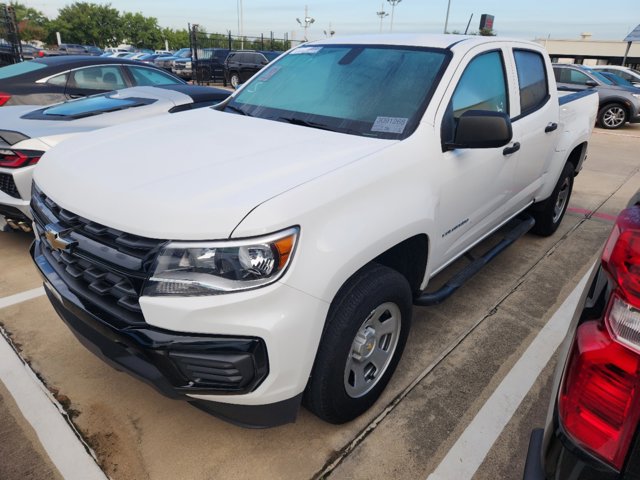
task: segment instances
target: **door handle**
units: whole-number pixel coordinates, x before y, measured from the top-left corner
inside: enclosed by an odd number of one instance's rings
[[[511,147],[508,147],[504,148],[503,153],[504,156],[512,154],[516,152],[520,149],[520,144],[519,142],[515,142]]]
[[[553,123],[549,123],[545,128],[545,133],[549,133],[556,130],[558,127],[557,123],[551,122]]]

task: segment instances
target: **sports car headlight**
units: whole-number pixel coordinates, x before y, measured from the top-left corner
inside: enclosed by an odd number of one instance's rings
[[[252,289],[264,286],[276,281],[283,275],[293,256],[300,228],[293,227],[270,235],[240,240],[235,240],[208,242],[173,242],[167,245],[159,255],[151,278],[146,282],[143,295],[156,296],[174,295],[179,296],[191,296],[214,295]]]

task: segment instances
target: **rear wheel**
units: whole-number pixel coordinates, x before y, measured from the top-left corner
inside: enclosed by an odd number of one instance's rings
[[[538,204],[533,205],[530,211],[536,222],[531,231],[535,234],[542,236],[550,236],[556,231],[562,220],[567,208],[572,191],[574,176],[574,168],[572,164],[567,162],[564,167],[559,179],[550,197]]]
[[[598,123],[600,127],[607,129],[616,129],[624,126],[627,120],[627,111],[622,105],[615,103],[613,104],[605,105],[598,113]]]
[[[339,291],[331,305],[324,334],[319,347],[311,377],[305,393],[304,403],[307,408],[323,420],[337,424],[350,421],[366,411],[377,400],[389,381],[402,355],[411,324],[412,298],[410,287],[406,279],[396,271],[384,266],[371,264],[358,271]]]

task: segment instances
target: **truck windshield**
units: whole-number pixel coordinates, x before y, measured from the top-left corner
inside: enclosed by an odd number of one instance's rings
[[[344,133],[381,138],[402,139],[414,131],[449,59],[446,50],[398,46],[337,45],[315,45],[299,47],[258,73],[233,99],[227,106],[228,110],[236,113]]]

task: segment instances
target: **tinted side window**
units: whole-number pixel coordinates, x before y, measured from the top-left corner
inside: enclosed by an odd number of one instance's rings
[[[514,50],[514,55],[519,84],[521,113],[526,113],[542,105],[547,99],[549,94],[544,61],[542,56],[536,52],[525,50]]]
[[[554,68],[554,73],[558,82],[579,85],[586,85],[586,82],[591,79],[585,74],[577,70],[570,68]]]
[[[175,78],[158,70],[141,67],[129,67],[128,68],[134,78],[134,83],[139,86],[150,86],[159,85],[178,84],[182,83]]]
[[[460,79],[452,98],[451,103],[454,118],[458,118],[465,112],[469,110],[483,110],[501,112],[508,112],[507,82],[505,76],[504,64],[501,53],[497,51],[480,54],[470,62]]]
[[[126,83],[118,66],[101,66],[82,69],[71,72],[71,77],[68,85],[72,88],[102,90],[112,90],[126,88]]]
[[[47,82],[47,84],[64,87],[66,85],[67,81],[68,73],[63,73],[65,74],[58,75],[49,79]]]

